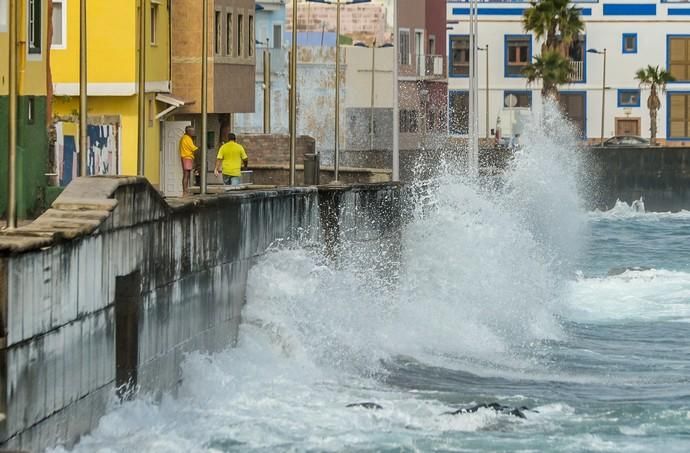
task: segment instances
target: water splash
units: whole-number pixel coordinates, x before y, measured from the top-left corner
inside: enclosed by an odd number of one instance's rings
[[[485,181],[471,178],[452,167],[430,181],[420,181],[413,189],[413,217],[404,230],[399,285],[394,289],[385,288],[343,258],[336,267],[330,266],[316,253],[302,250],[282,250],[265,256],[250,274],[245,319],[265,327],[292,354],[310,358],[314,363],[368,376],[384,372],[380,363],[403,356],[446,367],[467,366],[467,361],[493,369],[532,367],[530,349],[538,342],[562,337],[557,315],[564,286],[572,271],[586,223],[577,182],[581,168],[578,142],[553,105],[547,105],[544,112],[534,116],[523,138],[524,146],[514,157],[507,173],[499,180]]]

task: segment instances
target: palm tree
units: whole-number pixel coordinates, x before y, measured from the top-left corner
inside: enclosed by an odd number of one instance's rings
[[[571,79],[573,71],[570,61],[555,50],[546,50],[539,56],[534,57],[534,62],[526,67],[522,72],[527,78],[528,85],[538,80],[542,80],[542,97],[547,98],[558,99],[558,85],[568,83]]]
[[[528,65],[523,72],[528,78],[528,83],[532,83],[539,79],[543,81],[542,94],[546,97],[558,98],[558,85],[568,83],[572,80],[573,71],[570,66],[569,55],[569,49],[571,45],[578,37],[584,28],[579,10],[570,4],[570,0],[545,0],[537,1],[533,0],[530,7],[524,12],[523,21],[523,26],[525,30],[534,34],[537,39],[543,40],[540,57],[535,57],[534,62]]]
[[[654,67],[648,64],[647,68],[639,69],[636,73],[635,79],[639,81],[640,86],[649,87],[650,93],[646,103],[650,113],[650,141],[652,145],[656,145],[657,125],[657,113],[661,106],[661,102],[657,91],[664,92],[667,83],[674,81],[676,79],[667,71],[658,67]]]
[[[579,10],[574,6],[570,4],[570,0],[543,0],[531,2],[531,7],[524,12],[523,19],[523,26],[525,30],[533,33],[537,39],[543,39],[542,52],[549,50],[557,50],[566,58],[570,45],[584,29],[584,25],[581,19]]]

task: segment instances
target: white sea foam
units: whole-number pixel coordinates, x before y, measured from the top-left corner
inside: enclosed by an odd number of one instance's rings
[[[597,278],[588,278],[580,277],[571,284],[571,295],[568,306],[569,316],[574,320],[590,322],[628,319],[633,320],[684,320],[690,318],[690,273],[652,269],[639,271],[629,270],[619,275]]]
[[[623,220],[630,219],[656,221],[669,218],[684,219],[690,218],[690,211],[684,210],[676,212],[657,212],[647,211],[644,202],[644,198],[641,198],[629,204],[618,199],[612,209],[605,211],[596,210],[589,213],[589,218],[593,220]]]

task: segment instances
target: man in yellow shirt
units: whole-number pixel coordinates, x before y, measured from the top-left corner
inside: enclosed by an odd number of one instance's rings
[[[222,169],[223,181],[225,185],[240,185],[241,179],[241,169],[247,167],[248,163],[248,157],[243,146],[236,142],[236,136],[233,132],[228,135],[228,142],[221,146],[218,152],[217,157],[214,174],[218,177]]]
[[[179,143],[179,151],[181,159],[183,174],[182,184],[183,188],[183,196],[187,196],[189,193],[189,184],[191,172],[194,166],[195,153],[199,148],[194,144],[193,139],[195,135],[195,129],[191,126],[187,126],[185,129],[185,133],[182,137]]]

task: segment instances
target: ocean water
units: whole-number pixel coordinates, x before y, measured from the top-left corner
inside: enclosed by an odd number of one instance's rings
[[[583,199],[589,189],[586,167],[567,124],[554,111],[535,119],[511,168],[498,185],[474,180],[451,170],[434,181],[403,233],[403,254],[396,285],[381,285],[382,276],[352,264],[347,255],[332,263],[317,248],[280,247],[267,253],[251,271],[238,347],[214,355],[190,354],[183,365],[183,382],[178,396],[152,402],[145,397],[113,407],[96,428],[73,449],[78,452],[382,451],[387,452],[446,451],[639,451],[690,452],[690,213],[645,213],[642,199],[631,206],[621,202],[608,212],[586,212]],[[492,402],[523,409],[524,418],[486,408],[453,416],[445,412]],[[367,401],[379,404],[383,409],[347,408],[348,404]]]

